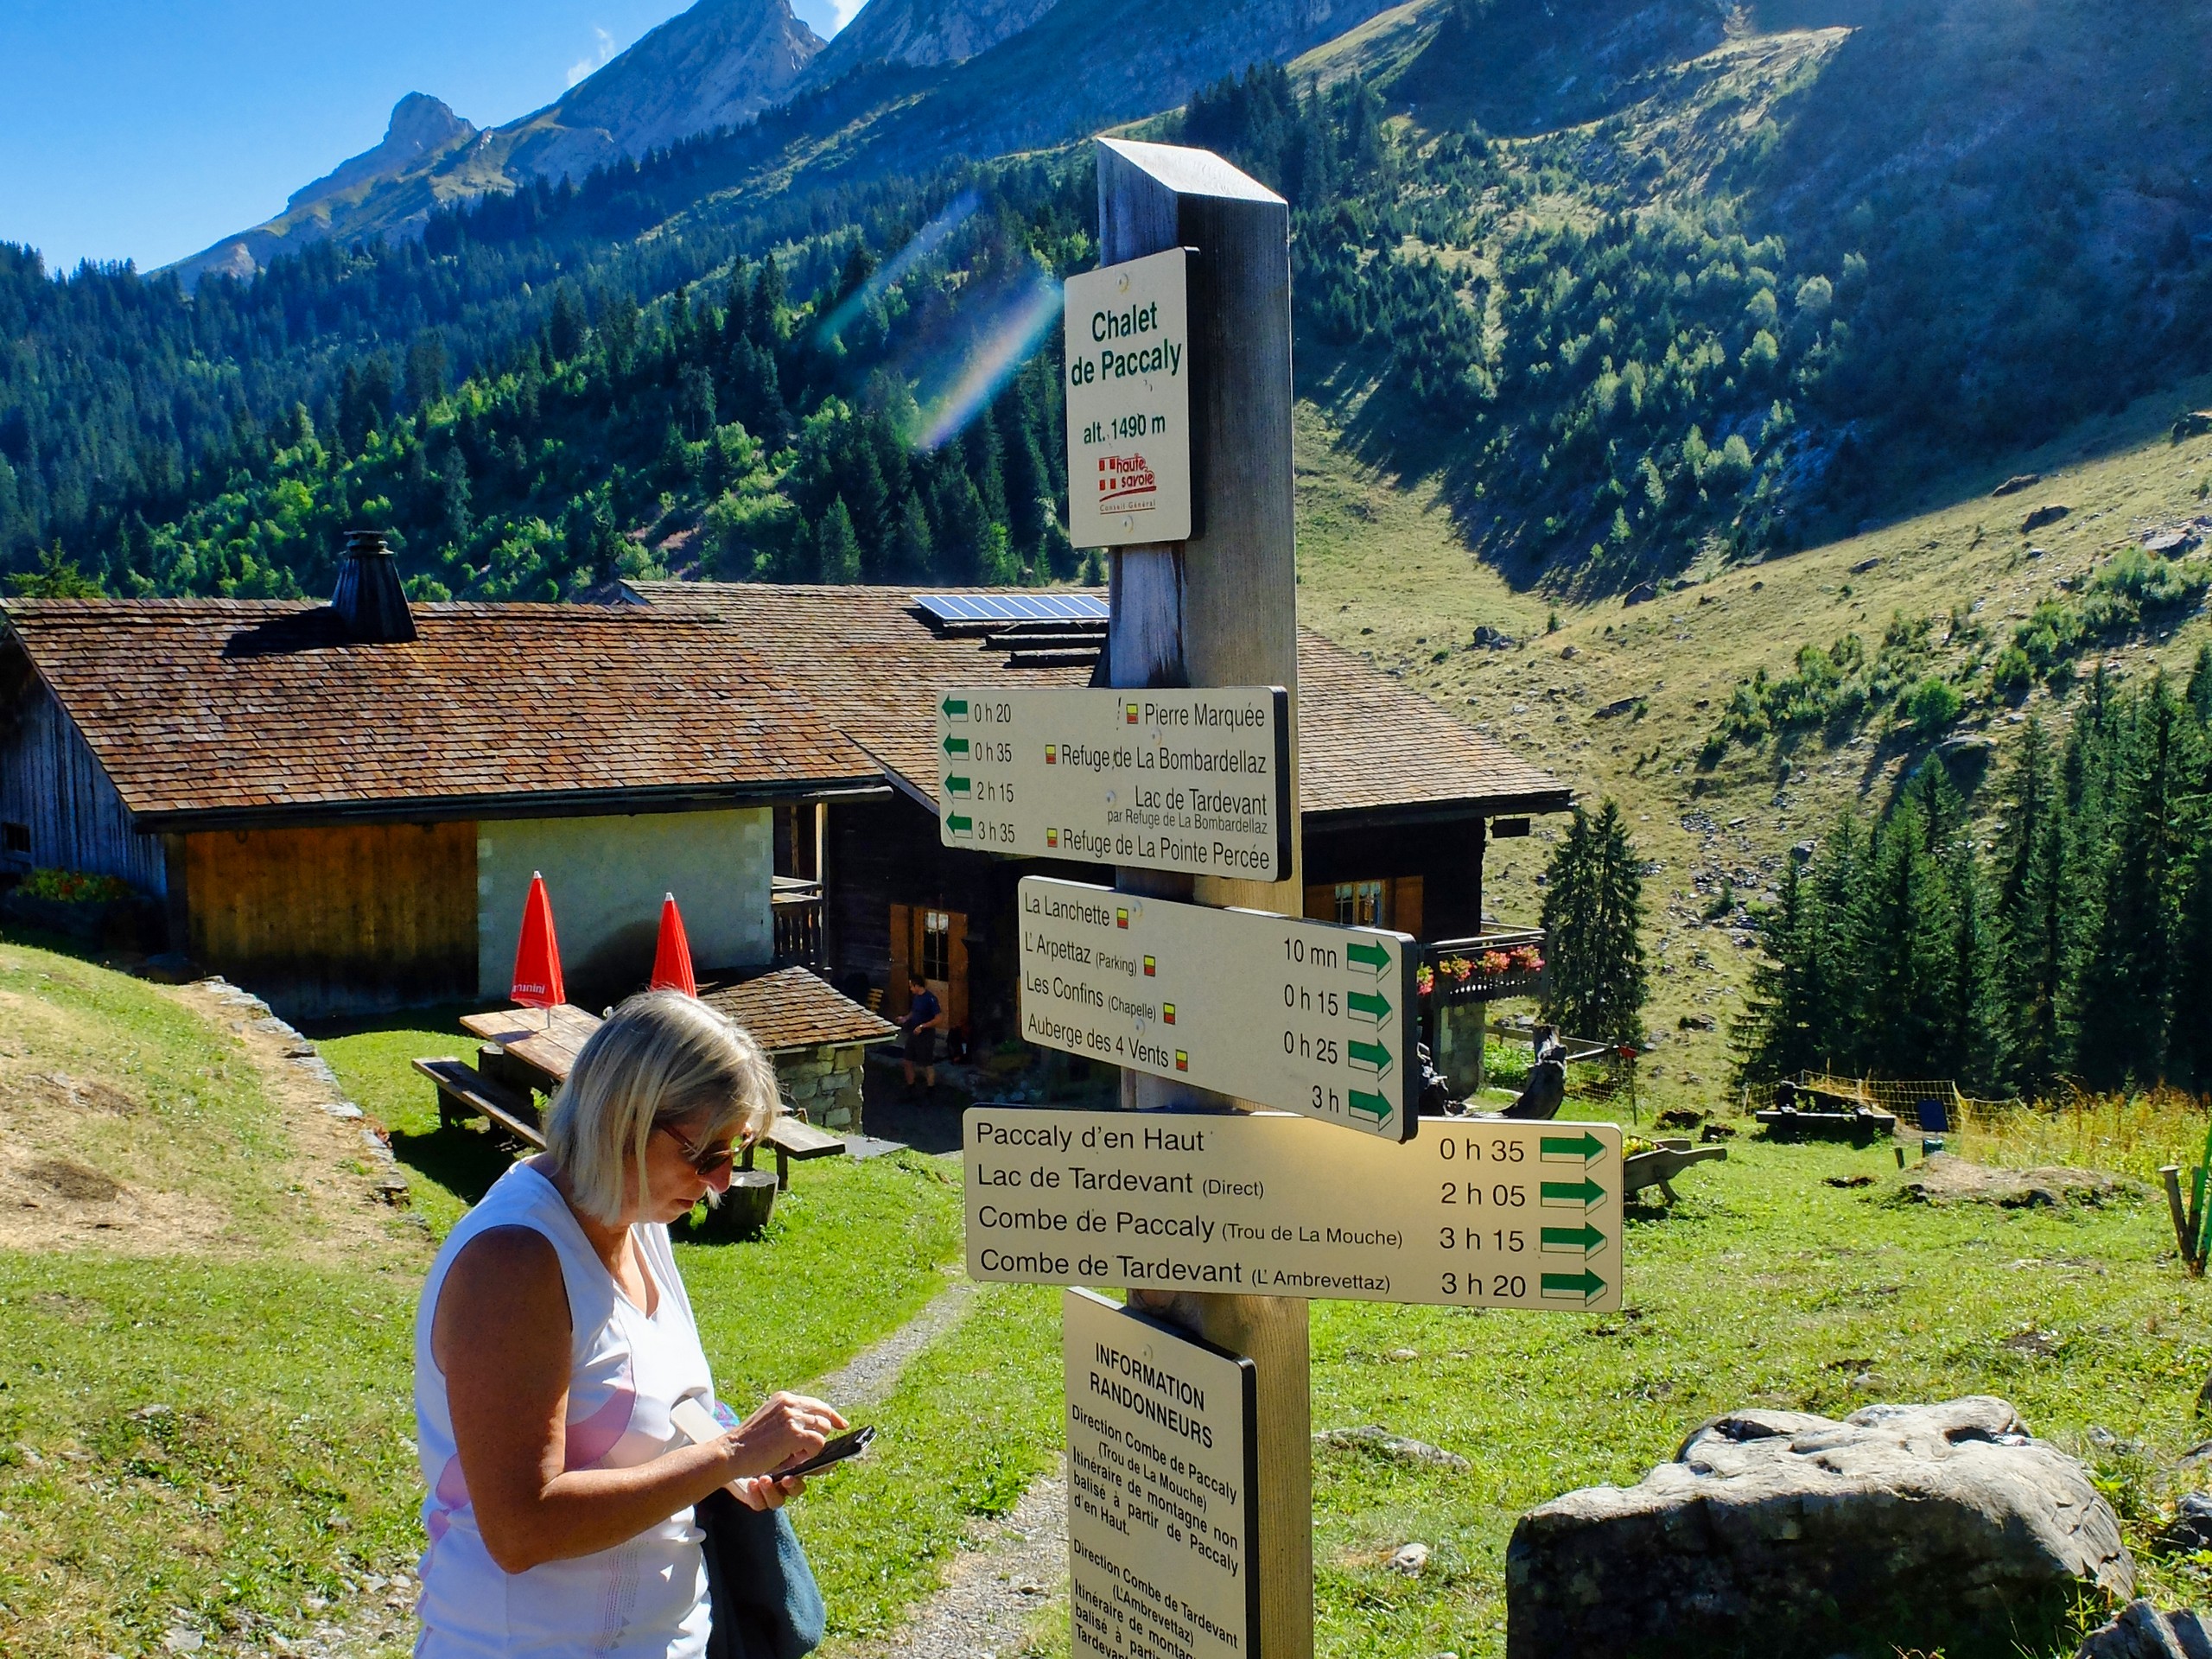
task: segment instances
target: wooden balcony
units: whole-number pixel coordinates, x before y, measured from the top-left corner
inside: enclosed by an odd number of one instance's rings
[[[1428,1007],[1542,995],[1547,938],[1542,930],[1493,928],[1472,938],[1434,941],[1423,945],[1422,963],[1431,980],[1422,1004]]]
[[[775,966],[781,968],[793,965],[818,969],[823,960],[822,887],[817,880],[776,875],[772,888]]]

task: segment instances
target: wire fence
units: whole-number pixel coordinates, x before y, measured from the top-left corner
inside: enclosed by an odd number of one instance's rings
[[[1789,1081],[1801,1099],[1807,1092],[1821,1097],[1823,1106],[1847,1110],[1864,1108],[1894,1114],[1901,1125],[1916,1129],[1961,1127],[1981,1118],[2024,1109],[2018,1100],[1989,1100],[1967,1096],[1953,1079],[1894,1079],[1864,1077],[1850,1077],[1808,1071]],[[1742,1085],[1742,1108],[1746,1114],[1775,1107],[1781,1081]],[[1923,1103],[1935,1102],[1943,1113],[1941,1120],[1929,1114],[1923,1122]]]
[[[1944,1110],[1942,1128],[1953,1148],[1978,1162],[2019,1167],[2059,1165],[2112,1171],[2152,1181],[2164,1163],[2191,1167],[2204,1163],[2212,1118],[2212,1098],[2163,1087],[2098,1094],[2074,1088],[2056,1097],[2032,1102],[1969,1096],[1951,1079],[1890,1079],[1807,1071],[1793,1080],[1802,1106],[1806,1092],[1818,1095],[1823,1109],[1852,1110],[1862,1106],[1895,1114],[1901,1130],[1925,1133],[1936,1129],[1922,1103],[1937,1101]],[[1746,1084],[1740,1092],[1745,1113],[1773,1108],[1779,1083]]]

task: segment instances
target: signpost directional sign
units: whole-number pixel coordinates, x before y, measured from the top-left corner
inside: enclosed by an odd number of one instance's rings
[[[1325,1127],[1289,1115],[1090,1112],[979,1105],[965,1113],[968,1270],[976,1280],[1565,1311],[1617,1310],[1622,1297],[1622,1135],[1618,1125],[1471,1119],[1432,1121],[1428,1133],[1404,1146],[1329,1133]]]
[[[1259,1621],[1256,1385],[1254,1363],[1083,1290],[1064,1294],[1064,1356],[1067,1409],[1070,1567],[1073,1652],[1093,1659],[1254,1659]]]
[[[1171,250],[1068,278],[1064,312],[1070,538],[1077,548],[1184,541],[1193,535],[1187,250]]]
[[[941,841],[947,846],[1269,881],[1287,879],[1291,868],[1290,728],[1287,690],[1269,687],[1122,691],[1106,689],[977,687],[949,689],[937,698]]]
[[[1211,908],[1044,877],[1022,879],[1018,895],[1022,1034],[1030,1042],[1402,1142],[1417,1128],[1417,944],[1409,936],[1237,909]]]

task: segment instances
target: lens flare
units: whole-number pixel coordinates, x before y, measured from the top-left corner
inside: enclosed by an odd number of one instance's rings
[[[827,346],[862,313],[866,307],[940,247],[980,207],[980,198],[971,190],[958,196],[919,231],[891,258],[823,319],[816,330],[817,344]]]
[[[1031,357],[1060,314],[1063,303],[1061,283],[1041,271],[1033,270],[993,301],[976,327],[974,344],[957,367],[946,389],[922,404],[912,441],[918,448],[932,451],[963,430]]]

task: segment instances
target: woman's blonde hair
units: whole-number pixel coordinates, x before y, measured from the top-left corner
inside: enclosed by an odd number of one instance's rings
[[[616,1224],[631,1194],[645,1199],[644,1163],[650,1138],[658,1127],[683,1122],[694,1145],[705,1145],[736,1125],[740,1135],[752,1141],[766,1131],[779,1109],[777,1077],[756,1041],[734,1021],[695,998],[670,990],[633,995],[615,1009],[585,1043],[551,1105],[546,1126],[547,1150],[569,1178],[576,1205],[607,1225]]]

